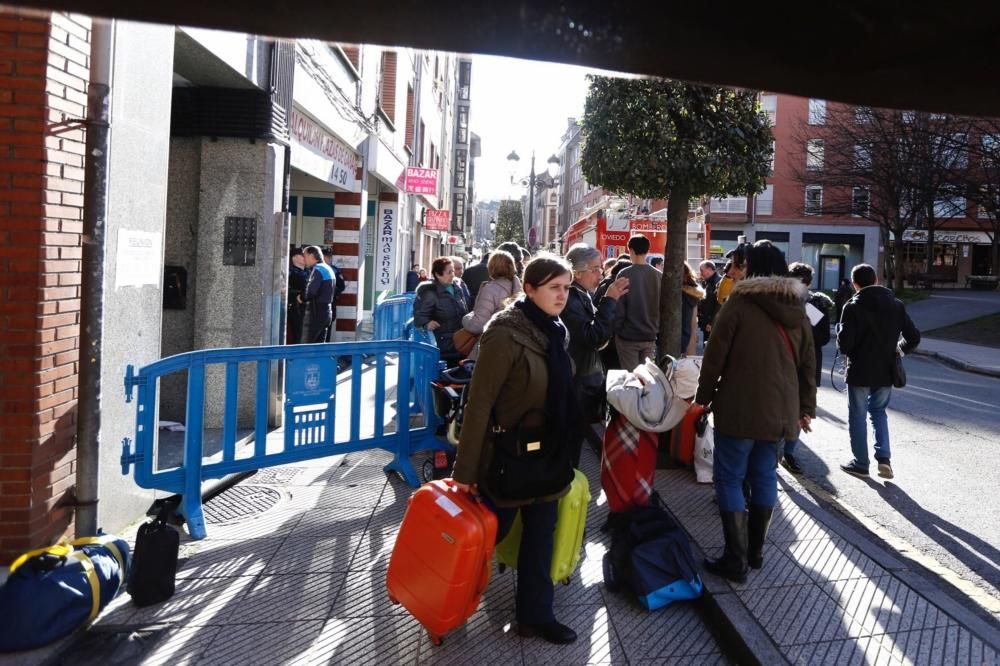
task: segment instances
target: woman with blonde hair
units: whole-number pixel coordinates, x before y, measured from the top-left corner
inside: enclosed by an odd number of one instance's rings
[[[490,279],[481,286],[478,292],[473,310],[462,318],[462,328],[475,336],[481,335],[493,315],[504,308],[509,299],[517,296],[522,290],[521,283],[516,273],[516,262],[509,252],[499,250],[492,253],[488,261],[487,268]],[[478,355],[478,344],[467,357],[474,361]]]

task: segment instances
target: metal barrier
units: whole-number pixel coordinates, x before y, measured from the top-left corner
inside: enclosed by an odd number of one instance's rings
[[[412,319],[414,303],[417,295],[411,291],[406,293],[384,298],[377,304],[373,314],[374,340],[385,340],[406,339],[404,329],[407,320]]]
[[[420,450],[449,448],[434,436],[438,421],[431,408],[424,410],[421,424],[411,428],[411,416],[420,412],[419,405],[433,405],[430,382],[439,376],[439,352],[434,346],[417,342],[398,340],[192,351],[162,359],[135,371],[129,364],[125,378],[126,402],[132,402],[134,389],[138,389],[135,447],[128,437],[123,440],[122,471],[126,476],[134,464],[136,483],[141,487],[182,494],[181,509],[194,539],[206,537],[201,501],[202,480],[333,455],[382,448],[395,456],[383,470],[400,474],[413,488],[420,483],[408,457]],[[158,470],[158,385],[161,377],[187,371],[187,397],[183,464]],[[224,407],[221,419],[221,453],[206,458],[203,449],[206,398],[215,398],[206,394],[206,367],[224,367]],[[239,364],[254,364],[256,377],[253,451],[250,457],[237,457]],[[268,412],[269,378],[274,363],[285,363],[284,437],[268,442]],[[387,381],[396,375],[395,432],[386,432]],[[349,383],[349,411],[337,413],[338,385]],[[351,358],[351,375],[337,379],[337,358]],[[363,406],[362,383],[374,383],[373,405]],[[362,416],[375,418],[371,434],[361,434]]]

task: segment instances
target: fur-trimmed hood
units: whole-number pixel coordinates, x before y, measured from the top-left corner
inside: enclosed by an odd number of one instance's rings
[[[805,314],[804,306],[809,294],[808,287],[796,278],[776,277],[757,277],[741,280],[735,284],[730,295],[731,300],[739,299],[751,302],[765,310],[770,317],[788,328],[799,327]]]
[[[697,285],[683,285],[682,289],[684,294],[685,294],[700,301],[706,297],[706,293],[704,289]]]

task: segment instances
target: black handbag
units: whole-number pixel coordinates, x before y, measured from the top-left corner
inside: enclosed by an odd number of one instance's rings
[[[897,348],[891,370],[892,370],[892,380],[894,388],[902,388],[906,386],[906,382],[907,380],[905,368],[903,364],[903,353]]]
[[[514,428],[502,428],[493,412],[491,432],[493,444],[493,453],[487,473],[487,485],[492,494],[503,500],[526,500],[557,494],[572,482],[574,473],[569,450],[558,438],[552,437],[544,425],[534,427],[525,425],[526,418]]]

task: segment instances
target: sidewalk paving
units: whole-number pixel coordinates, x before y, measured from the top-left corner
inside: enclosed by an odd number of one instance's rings
[[[608,514],[602,499],[590,505],[583,558],[569,585],[556,588],[557,617],[577,630],[581,638],[572,646],[554,646],[535,639],[521,639],[514,631],[515,572],[495,573],[478,612],[461,628],[446,637],[442,647],[433,646],[418,623],[404,609],[388,602],[384,574],[411,489],[394,476],[387,479],[382,470],[389,456],[373,451],[262,470],[205,504],[208,538],[199,542],[184,540],[175,596],[163,604],[137,609],[123,593],[88,632],[63,649],[69,663],[115,663],[129,650],[141,650],[128,663],[184,665],[189,664],[450,663],[519,664],[564,663],[729,664],[695,604],[680,603],[650,614],[630,600],[604,590],[601,561],[610,539],[598,529]],[[582,466],[590,478],[593,497],[600,495],[598,456],[586,449]],[[149,633],[142,645],[123,638],[135,632]]]
[[[726,624],[724,635],[735,641],[740,641],[759,663],[832,664],[1000,664],[1000,631],[951,599],[939,586],[908,568],[906,564],[815,503],[792,477],[781,471],[779,485],[781,490],[764,553],[764,568],[750,572],[746,584],[735,584],[706,574],[706,591]],[[698,547],[711,558],[722,553],[723,535],[711,485],[697,485],[688,470],[659,471],[655,486]]]
[[[918,348],[911,353],[935,358],[962,370],[995,377],[1000,377],[1000,349],[995,348],[923,337]]]

